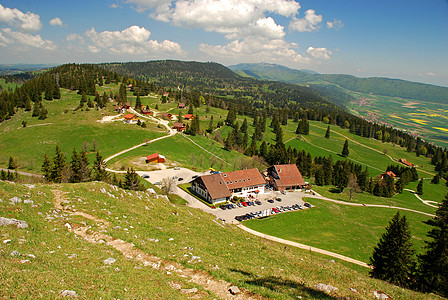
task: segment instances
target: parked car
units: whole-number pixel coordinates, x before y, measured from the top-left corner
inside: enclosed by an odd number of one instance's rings
[[[270,203],[274,203],[274,200],[272,199],[266,200]]]
[[[285,195],[286,195],[286,191],[284,190],[282,190],[281,193]]]
[[[155,185],[160,185],[162,183],[158,181],[153,184]]]
[[[174,170],[180,170],[180,167],[176,167],[178,166],[174,167]]]
[[[192,179],[194,179],[198,177],[198,175],[194,175],[193,177],[192,175]]]
[[[258,205],[262,205],[262,202],[258,200],[254,202]]]
[[[241,204],[245,207],[249,206],[248,205],[247,202],[241,202]]]
[[[309,208],[311,207],[311,204],[307,202],[305,202],[304,205],[305,206]]]
[[[182,181],[184,179],[181,177],[177,179],[179,180],[177,181]]]
[[[142,177],[143,178],[149,178],[151,177],[147,174],[143,174]]]
[[[283,201],[282,200],[281,198],[276,198],[275,200],[279,202]]]

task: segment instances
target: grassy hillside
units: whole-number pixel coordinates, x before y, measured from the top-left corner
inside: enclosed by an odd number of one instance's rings
[[[0,209],[2,216],[26,221],[30,227],[21,230],[13,226],[0,226],[2,240],[0,266],[2,277],[0,284],[0,298],[57,298],[61,290],[73,290],[83,299],[102,298],[157,298],[185,299],[191,297],[205,299],[224,298],[230,285],[238,285],[247,296],[277,299],[332,299],[336,297],[354,297],[358,299],[372,299],[374,290],[382,290],[395,299],[436,299],[437,297],[408,291],[367,277],[364,270],[356,271],[339,262],[331,263],[329,258],[255,238],[233,226],[225,225],[202,212],[185,206],[172,205],[162,197],[157,198],[141,193],[126,191],[101,183],[23,186],[0,181]],[[314,288],[319,283],[331,284],[339,289],[329,295]],[[9,204],[13,196],[33,200],[33,204],[26,203]],[[108,266],[104,261],[113,257],[115,262]],[[20,255],[12,256],[13,251],[18,251]]]

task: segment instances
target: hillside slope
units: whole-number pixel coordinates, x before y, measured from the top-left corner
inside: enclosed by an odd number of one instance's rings
[[[381,290],[395,299],[439,299],[432,295],[425,295],[405,290],[367,277],[364,270],[355,271],[338,262],[332,263],[325,257],[261,240],[219,221],[200,211],[184,206],[173,205],[162,196],[126,191],[101,182],[78,184],[39,185],[25,185],[0,182],[0,206],[1,216],[26,221],[28,228],[18,228],[12,225],[0,227],[0,233],[2,237],[0,267],[2,278],[0,282],[0,297],[5,298],[29,297],[55,298],[70,291],[83,299],[100,298],[160,298],[182,299],[189,298],[214,299],[296,299],[300,296],[305,299],[332,299],[338,297],[347,297],[361,299],[373,299],[373,290]],[[320,283],[329,284],[337,288],[329,293],[321,291],[316,287]],[[231,285],[237,285],[243,293],[233,298],[227,290]]]
[[[444,87],[397,79],[383,78],[381,77],[361,78],[349,75],[339,74],[313,74],[303,71],[291,69],[284,66],[262,63],[260,64],[239,64],[228,67],[234,71],[242,71],[248,74],[252,73],[262,79],[271,80],[276,80],[285,82],[298,84],[313,83],[328,83],[335,84],[343,88],[354,91],[379,95],[405,98],[440,103],[448,103],[448,87]]]

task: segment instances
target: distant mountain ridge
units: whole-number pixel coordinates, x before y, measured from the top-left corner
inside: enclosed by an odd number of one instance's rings
[[[314,74],[308,71],[291,69],[280,65],[264,63],[254,64],[249,64],[248,63],[229,66],[230,69],[240,74],[255,74],[259,79],[274,80],[297,84],[333,84],[349,90],[366,93],[411,99],[440,103],[448,103],[448,87],[444,87],[398,79],[394,79],[379,77],[361,78],[350,75],[338,74]]]

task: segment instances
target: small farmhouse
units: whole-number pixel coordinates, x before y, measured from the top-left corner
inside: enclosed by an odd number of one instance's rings
[[[179,132],[181,132],[185,130],[186,129],[186,125],[183,123],[176,122],[174,123],[172,128],[178,131]]]
[[[124,106],[125,109],[130,109],[130,103],[128,102],[126,102]]]
[[[268,168],[268,175],[270,184],[278,191],[299,189],[304,188],[306,184],[300,172],[295,164],[286,164],[284,165],[275,165]]]
[[[386,171],[388,172],[385,172],[380,175],[382,180],[383,179],[385,179],[383,178],[387,175],[393,178],[394,179],[396,178],[396,174],[391,171]]]
[[[184,109],[186,106],[186,104],[184,103],[179,103],[178,106],[179,109]]]
[[[409,167],[414,167],[414,164],[411,163],[406,160],[408,159],[400,159],[399,162]]]
[[[142,108],[142,110],[141,108],[142,114],[147,115],[151,115],[152,113],[153,112],[149,109]]]
[[[168,120],[170,120],[172,118],[172,114],[171,113],[163,112],[158,115],[158,116],[163,119]]]
[[[194,115],[192,114],[186,114],[184,117],[185,120],[190,120],[194,119]]]
[[[138,122],[139,118],[139,117],[133,114],[126,114],[124,117],[124,123],[130,124],[134,124]]]
[[[166,159],[165,156],[162,155],[158,153],[153,153],[155,154],[148,155],[146,158],[146,163],[164,163]]]
[[[114,109],[114,111],[120,113],[124,113],[126,111],[124,107],[121,105],[116,105]]]

